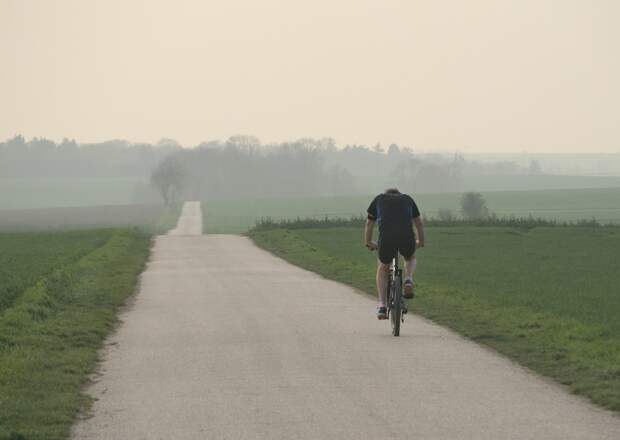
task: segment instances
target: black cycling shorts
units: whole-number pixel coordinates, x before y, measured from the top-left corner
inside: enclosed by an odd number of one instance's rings
[[[384,264],[390,264],[399,252],[407,261],[415,254],[416,247],[416,241],[415,236],[412,232],[411,234],[393,235],[386,236],[380,235],[378,242],[378,252],[379,260]]]

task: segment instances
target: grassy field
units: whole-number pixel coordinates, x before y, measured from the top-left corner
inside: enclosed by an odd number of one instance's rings
[[[0,211],[0,232],[39,231],[104,228],[113,227],[138,227],[149,232],[160,233],[169,229],[175,224],[180,211],[180,207],[167,208],[160,204],[152,204],[150,205],[129,205],[93,206],[58,208],[50,208],[19,210],[10,210]]]
[[[523,364],[568,386],[572,391],[587,396],[600,405],[620,412],[620,273],[616,259],[620,243],[620,228],[542,227],[526,230],[503,227],[463,227],[429,227],[426,248],[419,252],[419,264],[416,279],[418,296],[411,305],[413,311],[451,328],[475,340],[488,345]],[[375,256],[361,246],[362,232],[358,227],[324,229],[277,230],[250,233],[251,237],[261,246],[296,264],[374,294],[374,278]],[[370,309],[368,319],[374,319]]]
[[[326,197],[208,201],[203,203],[205,230],[209,233],[235,233],[244,232],[253,227],[256,221],[262,217],[270,217],[276,220],[288,218],[305,217],[321,218],[327,216],[331,218],[338,217],[350,217],[364,212],[373,196],[342,196]],[[568,221],[594,218],[604,223],[612,222],[620,223],[620,188],[608,188],[606,189],[585,189],[534,191],[500,191],[484,193],[489,209],[499,216],[511,216],[526,217],[531,214],[535,217]],[[458,213],[461,193],[437,193],[435,194],[413,194],[424,216],[429,217],[436,216],[439,209],[448,208]]]
[[[81,232],[58,232],[54,234],[0,234],[2,269],[0,273],[0,285],[11,284],[14,289],[0,291],[6,307],[0,312],[0,440],[31,439],[51,440],[68,438],[70,427],[80,409],[90,401],[80,392],[97,361],[97,351],[115,322],[116,310],[134,290],[148,255],[151,237],[136,230],[124,229]]]
[[[63,234],[53,233],[39,233],[35,234],[21,233],[14,234],[0,233],[0,284],[0,312],[12,305],[14,299],[28,287],[34,285],[36,281],[58,268],[73,262],[102,245],[111,235],[112,231],[78,231]]]

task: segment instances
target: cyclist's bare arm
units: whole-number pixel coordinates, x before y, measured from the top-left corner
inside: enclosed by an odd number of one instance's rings
[[[369,218],[368,218],[365,225],[364,234],[364,242],[366,247],[371,250],[375,250],[377,247],[376,243],[373,242],[372,239],[375,222],[375,221]]]
[[[424,247],[425,245],[424,224],[421,216],[420,216],[413,218],[413,222],[415,226],[417,233],[418,240],[417,247]]]

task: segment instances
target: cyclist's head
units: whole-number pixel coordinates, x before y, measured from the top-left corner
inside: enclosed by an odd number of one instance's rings
[[[401,194],[399,190],[396,188],[389,188],[385,190],[385,194],[392,195],[397,195]]]

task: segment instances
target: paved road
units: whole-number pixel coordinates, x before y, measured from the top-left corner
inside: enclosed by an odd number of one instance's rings
[[[297,268],[259,249],[244,237],[187,235],[187,230],[199,235],[201,222],[199,205],[186,206],[183,234],[158,237],[138,295],[122,317],[124,323],[110,340],[102,367],[102,375],[88,392],[97,397],[93,417],[75,426],[74,439],[356,439],[392,439],[559,440],[620,439],[620,418],[595,407],[485,349],[421,318],[407,317],[400,339],[390,336],[388,323],[374,319],[374,301],[350,288]]]
[[[200,202],[194,202],[187,202],[183,205],[181,213],[177,223],[176,227],[168,232],[168,235],[179,236],[179,235],[186,236],[201,236],[203,228],[201,206]]]

